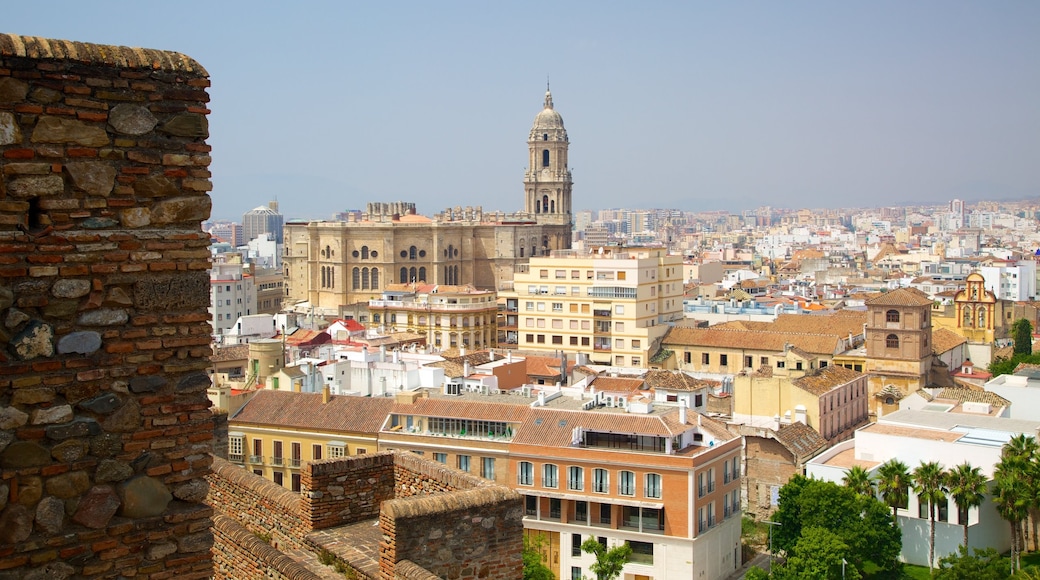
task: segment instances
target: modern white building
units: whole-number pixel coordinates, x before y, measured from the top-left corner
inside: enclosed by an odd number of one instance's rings
[[[257,313],[257,295],[253,277],[248,272],[248,266],[240,263],[214,263],[210,271],[210,305],[209,310],[215,335],[222,335],[235,326],[239,318]]]
[[[266,232],[273,234],[273,239],[279,244],[283,243],[283,230],[284,218],[278,211],[278,205],[277,201],[272,201],[266,206],[260,206],[243,214],[243,226],[244,237],[246,242],[253,240],[261,234]]]
[[[939,461],[945,470],[966,462],[979,468],[986,477],[991,479],[1003,445],[1015,435],[1037,436],[1040,421],[1012,419],[996,416],[999,410],[989,403],[936,399],[919,410],[902,410],[879,417],[878,422],[857,430],[854,439],[840,443],[809,461],[805,470],[808,476],[840,483],[846,472],[855,465],[861,466],[876,478],[879,466],[891,459],[899,459],[912,470],[922,462]],[[903,546],[901,557],[905,562],[923,566],[928,564],[929,540],[928,510],[911,490],[908,505],[897,512]],[[1010,526],[999,515],[988,494],[981,507],[970,509],[966,515],[969,526],[969,546],[973,548],[992,547],[1000,553],[1010,549]],[[940,507],[935,527],[935,554],[936,560],[956,551],[963,541],[963,517],[951,497]]]
[[[979,270],[985,280],[984,286],[988,290],[992,291],[998,300],[1019,301],[1027,301],[1036,298],[1036,263],[1029,260],[1024,260],[1012,265],[1011,263],[991,266],[982,266]]]

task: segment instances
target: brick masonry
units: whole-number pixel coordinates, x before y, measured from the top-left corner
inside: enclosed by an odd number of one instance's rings
[[[204,503],[213,426],[207,395],[210,348],[208,313],[209,238],[198,225],[209,216],[208,74],[196,61],[177,53],[0,34],[0,578],[206,578],[212,574],[212,510]]]
[[[522,576],[522,526],[523,508],[521,496],[507,488],[406,452],[386,452],[306,463],[301,468],[302,493],[297,494],[221,459],[215,459],[210,480],[210,501],[218,511],[218,528],[233,523],[243,531],[236,536],[218,530],[214,551],[217,562],[216,578],[239,578],[296,577],[282,564],[302,562],[291,555],[305,549],[315,554],[335,547],[321,543],[335,535],[311,533],[378,518],[382,539],[376,548],[378,567],[370,573],[355,569],[356,577],[390,579],[460,578],[514,579]],[[222,544],[244,533],[268,539],[262,564],[247,549]],[[269,547],[282,553],[286,559],[266,552]]]

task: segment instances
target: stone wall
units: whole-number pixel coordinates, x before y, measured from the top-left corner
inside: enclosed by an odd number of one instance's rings
[[[394,498],[394,454],[387,452],[311,462],[301,471],[302,501],[302,515],[310,529],[322,529],[378,517],[380,503]]]
[[[0,578],[65,577],[205,578],[211,576],[211,509],[204,504],[213,420],[209,410],[208,239],[198,225],[209,216],[208,74],[199,64],[182,54],[0,34],[0,571]]]
[[[222,459],[214,458],[212,474],[208,477],[209,493],[207,500],[218,513],[230,517],[251,532],[268,535],[275,546],[284,546],[294,549],[305,548],[304,538],[312,529],[302,516],[300,495]]]
[[[260,578],[272,580],[322,580],[314,573],[239,524],[231,518],[218,514],[213,517],[214,546],[213,550],[214,570],[214,578],[225,578],[237,580],[251,578]]]

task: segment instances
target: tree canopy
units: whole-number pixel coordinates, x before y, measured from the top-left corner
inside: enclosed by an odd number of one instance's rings
[[[1032,325],[1026,318],[1021,318],[1013,322],[1011,327],[1011,331],[1014,342],[1014,354],[1032,355]]]
[[[619,577],[625,564],[629,561],[632,553],[632,547],[627,543],[608,549],[604,546],[594,537],[591,536],[581,544],[581,550],[594,555],[597,561],[590,566],[590,571],[596,574],[596,580],[613,580]]]

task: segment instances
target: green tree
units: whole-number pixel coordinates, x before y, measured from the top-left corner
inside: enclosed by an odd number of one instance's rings
[[[1023,525],[1035,496],[1037,442],[1033,437],[1022,435],[1014,436],[1002,449],[1001,458],[994,470],[994,499],[999,513],[1011,526],[1012,543],[1011,558],[1017,569],[1022,569],[1018,554],[1025,546]]]
[[[945,476],[941,465],[937,462],[922,462],[912,473],[914,491],[918,494],[921,501],[927,502],[929,510],[929,569],[933,568],[935,561],[934,549],[935,535],[936,508],[939,503],[946,501],[945,490]]]
[[[1010,359],[1003,357],[998,357],[992,361],[988,367],[989,372],[996,376],[1013,373],[1016,368],[1022,363],[1033,364],[1040,364],[1040,354],[1025,354],[1019,353],[1013,355]]]
[[[632,553],[632,547],[627,543],[608,549],[598,542],[596,538],[591,536],[581,544],[581,550],[595,556],[596,560],[590,567],[590,571],[596,574],[596,580],[614,580],[619,577],[625,564],[629,561]]]
[[[748,570],[744,576],[744,580],[769,580],[770,576],[766,571],[761,568],[756,566],[752,566]]]
[[[1011,438],[1002,450],[1002,455],[1006,453],[1019,458],[1023,463],[1021,475],[1025,481],[1027,492],[1027,510],[1032,521],[1032,530],[1033,550],[1037,551],[1037,523],[1040,518],[1040,476],[1040,463],[1037,458],[1040,454],[1040,446],[1034,437],[1022,433]],[[1025,550],[1026,535],[1023,521],[1022,540],[1022,549]]]
[[[897,508],[905,509],[908,505],[909,491],[912,481],[907,465],[896,459],[892,459],[878,467],[878,489],[885,503],[891,508],[893,522],[897,524]]]
[[[875,495],[874,482],[870,473],[861,466],[857,465],[850,468],[843,477],[842,481],[845,486],[851,489],[856,493],[861,495],[873,497]]]
[[[543,561],[543,550],[545,541],[545,537],[540,535],[532,536],[525,534],[523,538],[523,549],[522,553],[523,569],[523,580],[555,580],[555,576],[550,568],[545,565]]]
[[[1032,326],[1027,319],[1022,318],[1015,321],[1011,327],[1012,336],[1014,341],[1014,353],[1019,354],[1028,355],[1032,354]]]
[[[987,478],[981,472],[980,467],[974,467],[965,462],[954,467],[947,472],[946,486],[958,509],[958,516],[963,529],[963,545],[967,550],[968,544],[968,529],[967,514],[970,509],[982,505],[987,488]]]
[[[851,547],[837,534],[825,528],[812,526],[805,529],[793,547],[784,564],[775,568],[773,575],[777,580],[828,580],[842,577],[842,569],[844,564],[846,580],[858,580],[861,576],[858,568],[849,559],[851,555]]]
[[[950,554],[940,559],[934,578],[938,580],[1002,580],[1009,577],[1011,573],[1009,561],[992,548],[981,549],[975,548],[970,555],[966,546],[960,546],[957,553]]]

